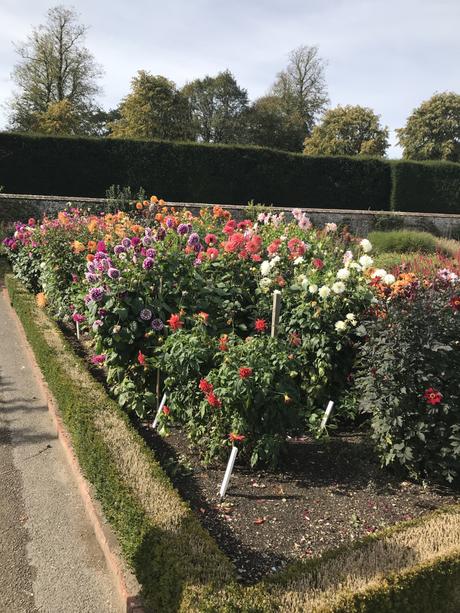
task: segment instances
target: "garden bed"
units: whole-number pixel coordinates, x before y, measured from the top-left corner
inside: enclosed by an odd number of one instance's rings
[[[325,552],[353,542],[402,521],[412,520],[437,509],[460,502],[459,481],[449,487],[444,484],[409,480],[403,470],[381,468],[367,429],[360,429],[338,432],[320,441],[308,436],[290,439],[283,462],[277,471],[253,470],[236,463],[225,500],[220,500],[219,491],[225,470],[225,463],[203,464],[180,427],[171,427],[168,437],[162,437],[150,427],[152,422],[132,417],[133,424],[144,439],[180,494],[189,504],[201,523],[210,533],[235,566],[238,580],[245,584],[253,583],[268,575],[277,573],[292,561],[316,558]],[[77,341],[74,327],[69,324],[60,326],[74,351],[83,358],[91,373],[107,388],[104,370],[91,365],[91,345],[89,336],[85,334]]]
[[[164,439],[152,432],[148,424],[137,424],[141,433],[183,497],[188,501],[204,526],[234,563],[239,577],[244,582],[253,582],[266,574],[280,571],[290,560],[310,558],[404,520],[410,520],[445,505],[460,502],[458,490],[434,484],[424,484],[410,481],[403,475],[381,468],[366,434],[357,432],[336,434],[324,443],[308,437],[290,441],[282,471],[272,472],[251,470],[237,465],[232,476],[227,496],[221,504],[219,490],[225,469],[225,464],[204,468],[179,428],[173,428],[170,436]]]
[[[453,484],[460,473],[460,443],[458,370],[460,366],[460,269],[435,269],[426,276],[374,268],[369,240],[356,238],[331,223],[316,230],[303,211],[294,211],[291,223],[264,211],[239,223],[218,207],[195,216],[185,211],[178,213],[154,197],[136,204],[133,216],[123,212],[96,217],[71,209],[41,223],[31,219],[3,242],[16,275],[35,296],[26,293],[17,281],[8,279],[9,290],[73,439],[77,455],[121,541],[122,547],[144,590],[145,601],[156,610],[245,612],[402,610],[419,611],[422,596],[439,607],[440,597],[452,590],[460,571],[460,508]],[[238,464],[225,502],[216,497],[230,449],[238,446]],[[321,440],[324,409],[330,398],[336,403],[328,424],[335,436]],[[158,432],[148,428],[164,390],[168,400],[158,415]],[[450,490],[422,483],[421,478],[451,483]],[[449,610],[460,601],[460,592],[449,596]],[[380,463],[400,468],[400,473],[380,469]],[[49,317],[57,318],[67,342]]]
[[[277,471],[254,470],[236,463],[225,500],[220,501],[219,490],[225,470],[225,463],[203,464],[180,427],[171,427],[168,437],[160,437],[151,427],[151,422],[132,417],[133,425],[144,439],[180,494],[189,504],[199,520],[234,564],[238,580],[249,585],[265,576],[277,573],[290,562],[319,557],[325,552],[353,542],[402,521],[408,521],[445,506],[460,503],[459,481],[450,486],[440,483],[410,480],[401,469],[381,468],[367,428],[338,432],[320,441],[308,436],[290,439],[282,465]],[[103,369],[91,366],[91,343],[88,335],[82,335],[79,343],[72,325],[62,325],[61,329],[75,352],[82,357],[93,375],[107,388]]]

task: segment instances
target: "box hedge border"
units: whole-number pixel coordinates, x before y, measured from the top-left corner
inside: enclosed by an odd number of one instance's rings
[[[91,378],[92,395],[84,394],[75,377],[88,375],[84,362],[78,358],[55,324],[38,309],[34,299],[12,275],[7,274],[6,285],[13,305],[21,321],[44,376],[57,402],[83,471],[93,485],[108,520],[115,530],[126,558],[142,585],[146,605],[155,611],[174,612],[270,612],[281,611],[280,594],[297,576],[320,569],[324,561],[344,552],[366,547],[368,543],[411,526],[423,524],[426,518],[445,513],[460,513],[460,507],[440,510],[422,518],[394,526],[351,545],[328,552],[323,558],[290,564],[285,572],[251,587],[243,587],[236,582],[236,576],[228,560],[188,507],[186,513],[185,529],[202,544],[202,566],[208,568],[209,556],[220,566],[219,579],[212,570],[201,584],[193,580],[196,569],[190,565],[200,565],[200,559],[184,556],[170,543],[168,534],[160,531],[134,495],[128,483],[124,482],[107,445],[94,427],[95,416],[106,410],[119,418],[135,441],[138,453],[148,463],[152,482],[157,481],[168,491],[167,500],[161,501],[165,509],[171,505],[185,505],[144,442],[114,401],[109,398],[101,385]],[[354,594],[345,592],[340,595],[340,603],[333,608],[322,609],[326,613],[391,612],[400,610],[408,613],[421,611],[454,613],[460,609],[460,552],[452,555],[413,567],[383,578],[377,587]],[[67,355],[75,370],[72,378],[58,357],[61,353]],[[59,339],[60,351],[48,341],[50,326]],[[47,320],[48,331],[39,321],[44,316]]]

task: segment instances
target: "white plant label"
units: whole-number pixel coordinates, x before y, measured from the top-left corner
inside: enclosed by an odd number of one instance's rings
[[[330,400],[325,411],[323,418],[320,425],[320,432],[322,432],[323,431],[325,427],[329,417],[332,411],[333,405],[334,407],[334,402]]]
[[[222,500],[225,496],[229,483],[233,469],[238,450],[237,446],[233,446],[228,462],[224,477],[221,485],[220,492],[220,497]]]
[[[80,330],[79,323],[77,320],[76,325],[76,334],[77,340],[80,340]]]
[[[271,337],[276,337],[278,332],[278,327],[280,315],[281,307],[281,293],[279,290],[275,290],[273,294],[272,320],[271,325]]]
[[[166,402],[166,392],[163,396],[159,406],[154,420],[152,424],[152,428],[155,429],[158,423],[160,415]]]

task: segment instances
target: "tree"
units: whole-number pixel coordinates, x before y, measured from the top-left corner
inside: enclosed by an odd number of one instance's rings
[[[41,133],[55,135],[74,134],[78,134],[80,129],[81,123],[80,117],[75,112],[69,100],[61,100],[61,101],[49,103],[45,111],[34,113],[35,121],[33,125],[33,131]]]
[[[203,79],[197,79],[185,85],[182,91],[189,101],[191,108],[193,120],[198,140],[205,142],[224,143],[232,143],[241,142],[244,138],[244,119],[248,106],[248,98],[247,91],[239,87],[234,76],[227,70],[214,77],[207,76]]]
[[[326,112],[320,124],[315,127],[310,136],[305,139],[304,146],[304,153],[310,155],[363,155],[384,156],[388,145],[388,139],[389,133],[387,128],[380,125],[379,117],[370,108],[348,105],[344,107],[339,106]]]
[[[35,28],[25,43],[20,44],[15,48],[21,59],[14,69],[12,77],[18,87],[18,91],[11,102],[11,129],[26,131],[33,130],[42,116],[48,112],[48,107],[52,105],[50,112],[53,116],[58,110],[61,115],[65,108],[67,113],[71,107],[75,118],[79,117],[81,121],[81,129],[72,122],[72,128],[78,132],[82,131],[85,120],[93,113],[95,96],[100,91],[96,80],[103,74],[89,50],[83,45],[87,27],[78,23],[78,16],[73,9],[57,6],[48,10],[46,23]],[[52,106],[67,101],[64,105]]]
[[[299,141],[300,137],[298,124],[292,121],[291,117],[286,114],[286,110],[282,100],[278,96],[270,95],[266,95],[256,100],[250,107],[247,112],[245,120],[246,139],[246,143],[261,146],[277,148],[282,150],[295,151],[299,151]]]
[[[404,128],[397,129],[399,144],[404,148],[403,157],[416,160],[447,160],[460,162],[460,95],[452,92],[434,94],[429,100],[425,101],[417,108],[410,115]]]
[[[132,80],[132,90],[123,100],[119,108],[120,119],[110,124],[112,136],[126,138],[152,138],[173,140],[193,138],[192,120],[189,105],[187,99],[177,88],[175,83],[160,75],[155,76],[141,69]]]
[[[282,102],[285,115],[289,117],[292,126],[297,126],[297,150],[301,150],[305,134],[309,135],[313,128],[316,118],[325,109],[328,102],[328,97],[324,73],[325,63],[319,56],[318,46],[300,46],[289,53],[289,63],[285,70],[280,72],[271,90],[271,94],[278,97]]]

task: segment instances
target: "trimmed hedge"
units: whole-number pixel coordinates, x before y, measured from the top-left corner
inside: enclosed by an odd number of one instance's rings
[[[0,133],[0,183],[6,192],[50,195],[103,197],[110,184],[129,186],[136,190],[142,186],[148,194],[155,193],[170,201],[185,202],[203,202],[225,204],[244,204],[251,200],[260,203],[302,207],[377,210],[388,209],[390,200],[391,176],[389,165],[378,159],[359,159],[351,157],[312,157],[265,148],[119,139],[53,137]]]
[[[460,513],[460,508],[452,507],[368,536],[362,541],[328,552],[321,558],[290,564],[283,573],[252,586],[243,586],[235,581],[236,571],[174,489],[144,442],[117,405],[107,395],[102,386],[90,377],[82,360],[77,357],[54,323],[36,305],[34,299],[12,275],[7,275],[6,282],[10,296],[46,380],[57,401],[80,463],[87,477],[94,486],[107,518],[116,531],[124,553],[141,583],[147,606],[166,613],[201,613],[219,611],[226,613],[266,613],[304,611],[302,578],[310,574],[313,586],[320,585],[322,576],[329,576],[327,564],[334,559],[340,571],[342,560],[370,550],[371,564],[375,562],[372,548],[383,540],[395,537],[397,548],[404,544],[404,535],[414,528],[424,535],[426,527],[446,518],[455,519]],[[389,613],[393,611],[451,613],[460,609],[460,550],[446,555],[437,555],[432,559],[408,567],[398,572],[387,572],[356,593],[342,587],[335,593],[334,604],[314,607],[314,612]],[[130,442],[120,452],[115,448],[123,442],[123,436]],[[385,553],[387,545],[383,544],[379,551]],[[438,543],[434,533],[428,538]],[[126,470],[131,471],[131,478],[127,478]]]
[[[422,212],[428,213],[433,212],[460,214],[460,163],[430,161],[426,162],[391,161],[392,176],[391,211]]]

